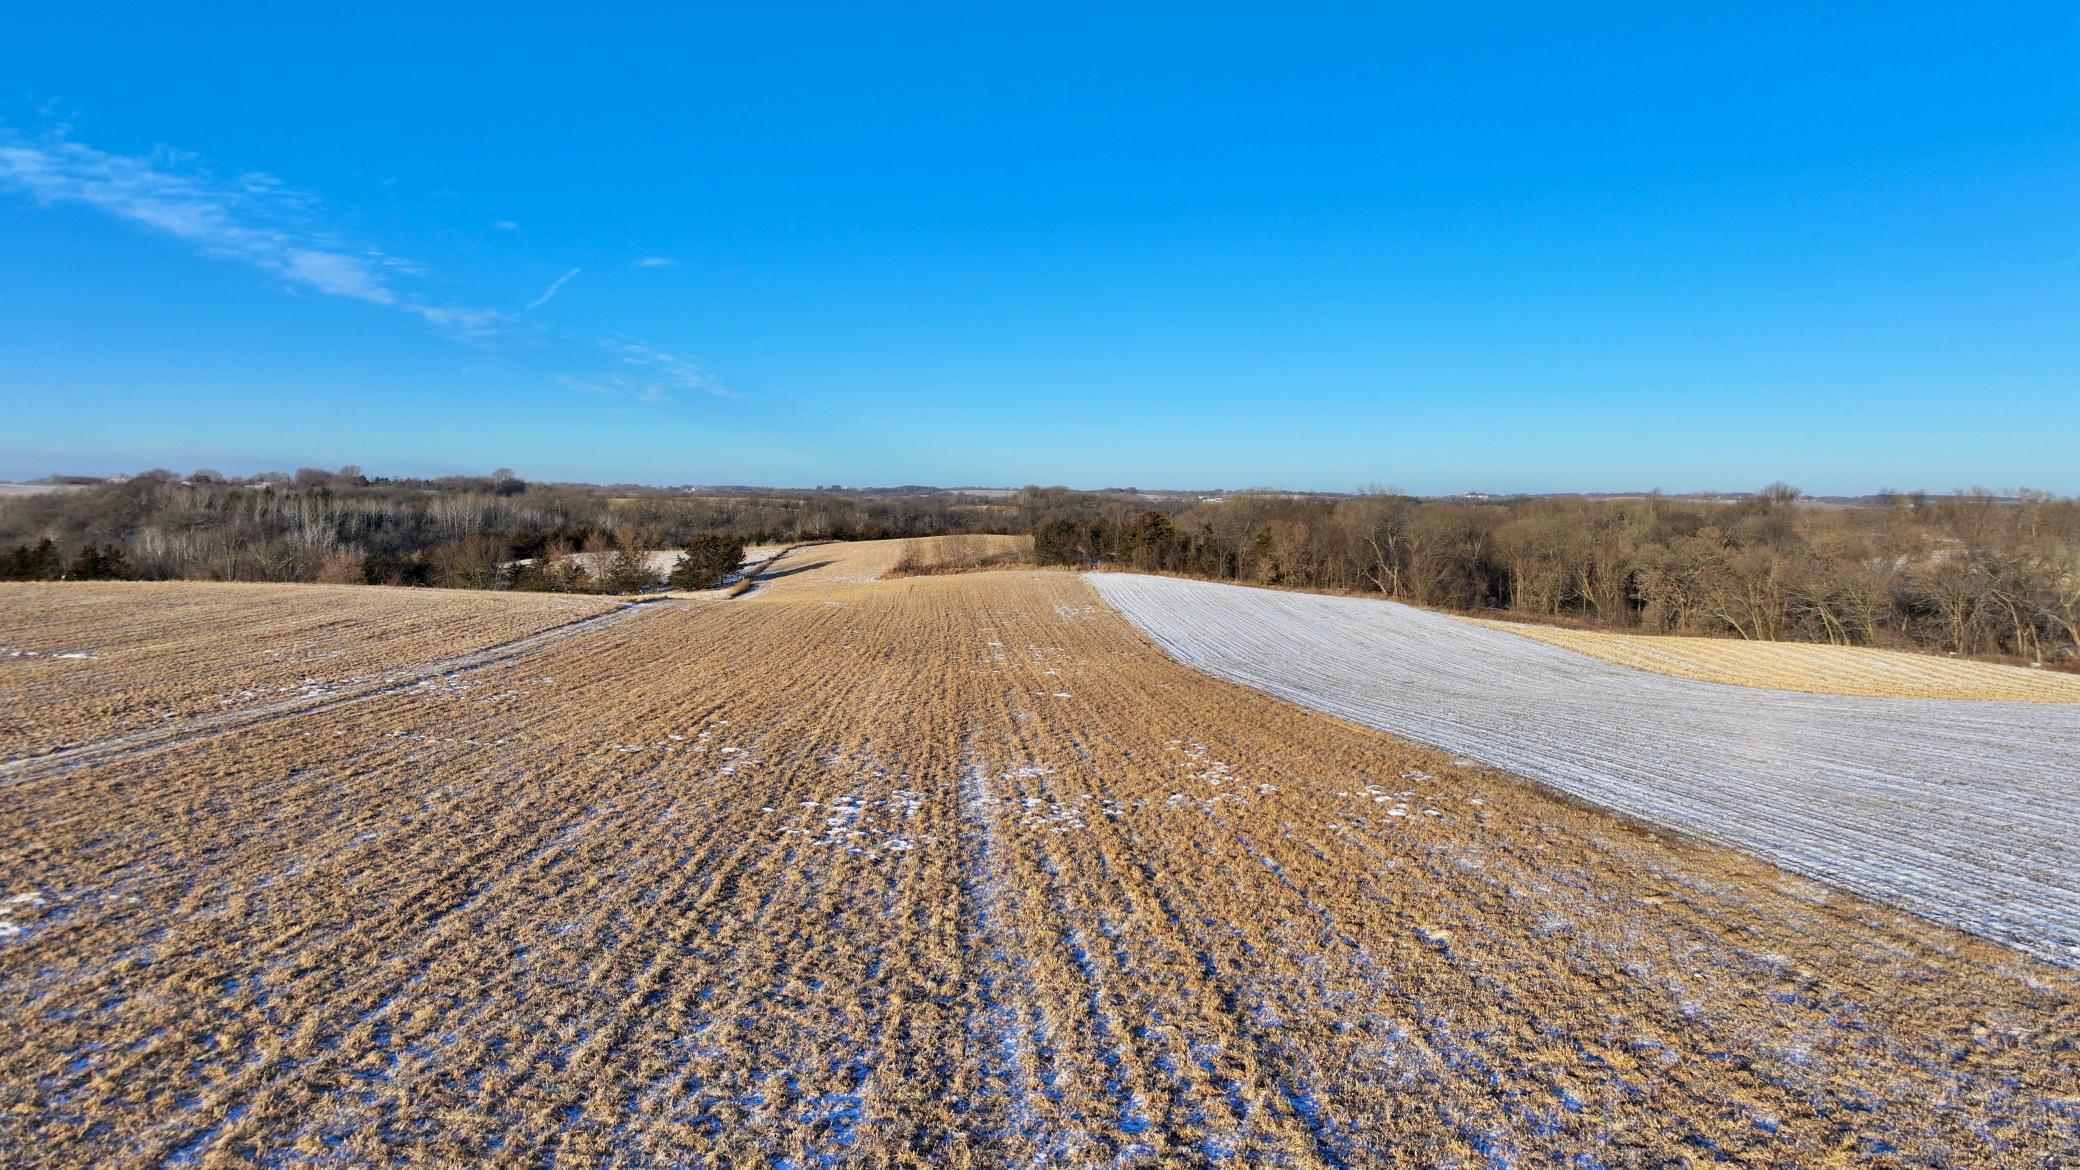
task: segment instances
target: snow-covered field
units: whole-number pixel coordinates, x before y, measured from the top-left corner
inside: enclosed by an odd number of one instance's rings
[[[744,559],[739,575],[756,571],[792,546],[784,544],[746,545],[743,551]],[[601,575],[611,568],[615,556],[613,552],[567,553],[555,559],[557,564],[578,563],[590,574]],[[644,554],[645,567],[661,582],[675,569],[685,553],[682,549],[652,550]],[[508,562],[508,566],[533,564],[533,558]]]
[[[1388,602],[1316,596],[1105,572],[1086,576],[1102,597],[1180,662],[1333,715],[1469,756],[1622,813],[1746,850],[1792,870],[2072,966],[2080,961],[2080,708],[2049,704],[1892,699],[1806,694],[1721,685],[1637,671],[1507,633]]]
[[[732,585],[767,568],[769,564],[794,546],[774,543],[744,546],[740,568],[722,578],[721,583],[713,589],[675,592],[673,596],[694,597],[711,595],[720,596]],[[668,585],[669,577],[684,556],[683,549],[651,550],[643,554],[644,566],[653,578],[652,590]],[[617,554],[612,552],[563,553],[551,562],[558,566],[576,564],[596,579],[610,571]],[[501,569],[508,571],[535,563],[535,557],[502,562]]]

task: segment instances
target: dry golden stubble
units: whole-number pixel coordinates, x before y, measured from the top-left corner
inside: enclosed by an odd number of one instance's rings
[[[0,941],[0,1007],[17,1042],[0,1080],[0,1153],[32,1151],[44,1165],[422,1162],[522,1166],[544,1161],[902,1165],[1295,1164],[1667,1163],[1721,1157],[1761,1164],[2054,1164],[2073,1149],[2075,986],[2065,973],[1730,854],[1652,834],[1501,775],[1219,683],[1170,663],[1064,573],[1004,573],[873,582],[866,571],[896,549],[828,547],[790,554],[811,567],[729,602],[692,603],[605,627],[454,679],[10,786],[0,813],[0,897],[19,934]]]
[[[1665,635],[1638,635],[1476,619],[1481,624],[1621,666],[1707,682],[1810,693],[1903,698],[2080,703],[2080,676],[2017,666],[1874,648]]]
[[[595,597],[356,586],[221,584],[170,582],[0,583],[0,750],[0,760],[29,756],[200,716],[214,716],[373,685],[396,670],[532,635],[612,611],[618,603]]]

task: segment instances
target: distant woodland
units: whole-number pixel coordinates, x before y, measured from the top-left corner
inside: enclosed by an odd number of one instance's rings
[[[206,470],[183,477],[164,470],[42,494],[0,497],[0,578],[122,578],[354,583],[471,588],[527,588],[619,592],[634,584],[567,564],[549,569],[568,553],[613,554],[687,548],[704,536],[727,536],[744,542],[867,539],[1003,529],[1007,509],[918,495],[725,488],[695,493],[654,488],[530,483],[508,472],[432,479],[369,478],[353,467],[231,479]],[[611,565],[611,555],[585,559]]]
[[[0,497],[0,579],[113,578],[300,581],[458,587],[612,590],[629,584],[546,567],[565,555],[685,548],[703,536],[736,542],[797,542],[986,533],[1031,534],[1035,560],[1047,564],[1120,567],[1297,588],[1375,594],[1428,606],[1619,629],[1917,649],[2080,666],[2080,501],[2035,493],[1888,494],[1851,506],[1816,503],[1781,485],[1727,500],[1663,497],[1422,499],[1379,489],[1340,497],[1252,491],[1221,496],[1041,488],[994,492],[906,488],[879,490],[676,489],[529,483],[503,471],[487,476],[386,480],[348,468],[242,478],[157,471],[50,493]]]
[[[1420,605],[1464,611],[1500,610],[1510,615],[1623,630],[1920,649],[2072,665],[2080,639],[2080,501],[2033,493],[2006,500],[1984,493],[1886,495],[1865,506],[1823,506],[1803,501],[1794,488],[1777,486],[1726,502],[1666,498],[1423,500],[1380,491],[1333,499],[1244,494],[1182,510],[1043,521],[1034,528],[1036,556],[1043,563],[1100,563],[1297,588],[1379,594]]]

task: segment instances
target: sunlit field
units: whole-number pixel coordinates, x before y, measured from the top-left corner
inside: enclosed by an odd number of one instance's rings
[[[907,542],[803,546],[766,567],[746,594],[643,602],[442,591],[129,584],[21,587],[0,595],[8,755],[0,813],[0,1009],[11,1047],[0,1082],[0,1149],[16,1164],[912,1165],[1648,1165],[1724,1159],[1771,1165],[2054,1164],[2074,1147],[2080,988],[2067,968],[1727,848],[1477,763],[1479,745],[1440,751],[1184,666],[1106,603],[1129,578],[1019,569],[888,578]],[[1220,634],[1237,620],[1174,604],[1177,619]]]

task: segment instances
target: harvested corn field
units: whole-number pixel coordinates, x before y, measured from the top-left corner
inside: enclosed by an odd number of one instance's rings
[[[895,540],[824,543],[803,546],[759,576],[759,591],[785,594],[804,587],[821,591],[834,586],[864,584],[878,582],[893,570],[908,546],[925,542]]]
[[[0,586],[0,760],[36,755],[129,732],[154,731],[183,719],[241,714],[402,681],[401,672],[613,612],[621,603],[597,597],[393,589],[361,586],[81,582]]]
[[[1808,693],[1880,697],[2080,703],[2080,675],[1889,650],[1805,643],[1750,641],[1719,638],[1627,634],[1484,620],[1480,624],[1621,666],[1700,681]]]
[[[1141,639],[1076,575],[1022,571],[871,581],[894,543],[796,549],[737,601],[671,602],[445,676],[446,686],[394,688],[208,737],[123,750],[6,781],[0,808],[0,1011],[12,1048],[0,1080],[0,1161],[57,1165],[1059,1165],[1482,1166],[2058,1164],[2080,1146],[2071,1037],[2080,1033],[2080,986],[2068,972],[1713,846],[1666,838],[1458,757],[1334,720],[1180,666]]]
[[[2052,704],[1939,701],[1810,695],[1712,684],[1632,670],[1518,636],[1389,602],[1317,596],[1123,574],[1090,577],[1101,595],[1181,661],[1322,711],[1504,767],[1606,808],[1745,849],[1799,872],[2026,949],[2046,959],[2080,966],[2080,818],[2071,797],[2080,776],[2080,708]]]

